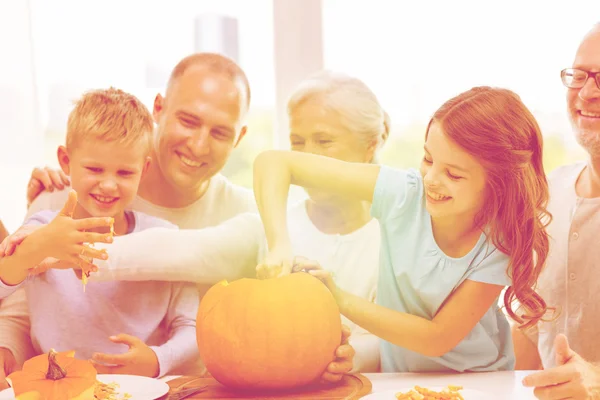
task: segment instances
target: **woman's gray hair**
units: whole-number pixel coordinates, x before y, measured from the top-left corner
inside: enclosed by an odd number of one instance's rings
[[[288,101],[287,109],[288,115],[292,115],[296,108],[307,102],[316,101],[327,111],[337,112],[340,116],[342,124],[351,132],[355,133],[368,145],[376,142],[378,151],[389,137],[391,122],[390,117],[382,108],[376,96],[365,83],[358,79],[345,74],[326,70],[312,75],[300,83]]]

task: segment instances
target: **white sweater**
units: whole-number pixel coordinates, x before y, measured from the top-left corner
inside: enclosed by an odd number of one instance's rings
[[[266,254],[266,242],[261,220],[256,213],[246,213],[235,217],[218,226],[200,230],[188,230],[174,231],[157,228],[126,236],[115,238],[113,245],[97,244],[96,248],[106,248],[109,253],[109,261],[97,261],[99,272],[92,274],[91,280],[148,280],[191,281],[203,284],[206,288],[223,279],[233,280],[242,277],[255,277],[255,267]],[[324,268],[334,272],[334,279],[341,289],[375,302],[379,262],[380,230],[375,218],[359,229],[347,235],[331,235],[320,232],[309,219],[304,200],[288,209],[288,221],[294,254],[318,261]],[[355,369],[364,372],[376,371],[379,367],[378,339],[342,316],[343,323],[349,326],[352,332],[351,343],[356,349]]]

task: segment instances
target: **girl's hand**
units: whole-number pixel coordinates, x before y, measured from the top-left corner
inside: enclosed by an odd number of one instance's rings
[[[333,279],[332,273],[323,269],[320,264],[316,261],[310,260],[303,257],[295,257],[294,261],[293,272],[305,271],[310,274],[321,280],[334,295],[337,294],[338,289]]]
[[[274,278],[290,274],[292,271],[293,258],[290,246],[278,246],[280,247],[275,247],[270,251],[262,262],[256,267],[257,277],[260,279]]]

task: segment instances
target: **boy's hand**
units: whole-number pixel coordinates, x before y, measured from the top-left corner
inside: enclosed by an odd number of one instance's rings
[[[6,348],[0,347],[0,390],[3,390],[9,388],[9,384],[6,380],[6,376],[10,375],[16,368],[16,361],[14,356],[11,351]]]
[[[342,325],[342,336],[341,344],[335,351],[336,359],[330,363],[321,377],[321,381],[324,383],[337,383],[342,379],[344,375],[349,373],[353,367],[353,358],[355,354],[354,348],[349,344],[350,330],[347,326]]]
[[[83,271],[90,272],[98,272],[98,267],[91,263],[86,260],[81,259],[79,263],[75,264],[70,262],[57,259],[56,258],[48,257],[39,264],[34,268],[29,271],[29,274],[33,276],[42,274],[50,269],[60,269],[64,270],[69,269],[73,269],[77,277],[81,280]]]
[[[106,252],[84,245],[84,243],[104,242],[108,243],[112,243],[112,233],[106,233],[86,232],[86,230],[103,227],[110,227],[113,222],[112,218],[88,218],[76,220],[72,218],[73,213],[77,204],[77,196],[75,192],[71,190],[68,199],[60,213],[47,225],[43,226],[30,234],[29,238],[37,237],[43,245],[42,246],[43,254],[47,257],[51,257],[76,264],[81,263],[82,257],[106,259],[109,257]]]
[[[159,372],[159,363],[156,355],[153,350],[140,339],[130,335],[124,334],[119,335],[108,338],[115,343],[122,343],[129,346],[128,352],[121,354],[115,354],[95,353],[91,361],[99,374],[122,374],[139,375],[154,378],[158,376]],[[114,364],[112,365],[101,365],[103,364]]]
[[[70,180],[62,170],[46,167],[44,168],[35,168],[32,173],[27,188],[27,202],[28,206],[45,190],[51,192],[55,189],[61,190],[70,185]]]

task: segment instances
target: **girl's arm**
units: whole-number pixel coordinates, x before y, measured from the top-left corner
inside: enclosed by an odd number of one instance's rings
[[[287,225],[287,199],[290,185],[293,184],[309,188],[324,189],[332,193],[359,200],[372,201],[375,186],[379,171],[379,166],[374,164],[356,163],[350,163],[327,157],[292,151],[279,151],[271,150],[259,154],[254,163],[254,191],[257,204],[263,223],[269,250],[277,252],[284,256],[291,255],[291,247]],[[282,260],[273,260],[275,264]]]
[[[95,260],[98,270],[90,275],[90,280],[97,281],[123,280],[128,281],[145,281],[152,280],[193,282],[207,284],[214,284],[223,279],[232,280],[244,277],[254,277],[257,262],[264,252],[264,234],[259,215],[247,213],[236,216],[217,226],[203,229],[176,230],[165,228],[151,228],[146,230],[115,238],[112,244],[96,244],[97,248],[107,250],[109,257],[107,261]]]
[[[496,301],[504,286],[465,280],[447,299],[432,320],[393,310],[374,303],[336,288],[334,293],[342,314],[352,321],[380,338],[393,344],[430,357],[439,357],[445,354],[461,342],[476,325]]]
[[[538,335],[537,325],[531,328],[531,331],[524,332],[518,325],[513,323],[511,326],[511,330],[516,361],[515,370],[541,370],[543,367],[537,345]]]

